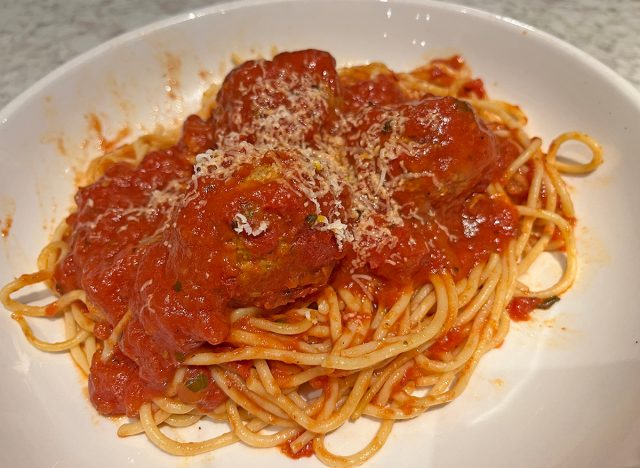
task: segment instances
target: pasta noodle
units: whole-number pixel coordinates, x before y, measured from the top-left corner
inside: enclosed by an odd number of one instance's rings
[[[505,237],[477,257],[463,274],[448,268],[433,269],[389,291],[382,275],[358,261],[357,240],[362,233],[345,231],[341,220],[324,215],[326,194],[307,200],[307,206],[324,207],[306,217],[316,231],[328,234],[333,247],[354,244],[353,264],[358,266],[347,282],[333,278],[275,306],[265,301],[240,301],[226,314],[229,330],[224,339],[195,346],[187,353],[176,353],[174,368],[162,394],[144,398],[134,412],[140,416],[119,428],[118,435],[126,437],[144,432],[153,444],[172,455],[191,456],[240,442],[253,447],[280,447],[292,457],[313,454],[328,466],[357,466],[367,461],[385,445],[395,421],[414,418],[428,410],[457,398],[464,390],[483,355],[503,342],[510,325],[509,309],[516,305],[530,309],[552,302],[571,287],[576,275],[575,211],[562,176],[592,172],[602,163],[602,151],[596,140],[581,132],[566,132],[555,138],[544,153],[542,140],[526,135],[526,115],[515,105],[487,98],[481,85],[460,57],[436,60],[409,73],[394,73],[381,64],[340,70],[339,75],[344,87],[393,78],[403,99],[418,101],[427,96],[454,96],[457,108],[468,104],[483,127],[517,151],[499,175],[478,192],[493,200],[507,200],[518,220],[513,235]],[[71,241],[74,230],[88,229],[72,216],[61,225],[39,255],[36,273],[22,275],[2,288],[0,298],[31,344],[44,352],[68,352],[85,374],[94,373],[95,362],[108,362],[123,346],[140,315],[131,306],[115,320],[106,320],[104,305],[94,304],[87,290],[60,288],[60,265],[75,251]],[[165,151],[187,138],[176,131],[160,130],[91,161],[82,184],[94,184],[119,163],[137,167],[154,151]],[[333,454],[326,446],[324,436],[366,415],[380,423],[372,441],[348,455]],[[544,251],[563,252],[567,263],[557,283],[540,291],[531,291],[518,280]],[[229,430],[225,434],[200,442],[181,442],[168,437],[161,427],[189,427],[205,418],[225,423]],[[438,181],[428,170],[403,170],[399,176],[379,161],[380,168],[373,185],[376,197],[424,179]],[[53,344],[36,337],[27,321],[33,317],[61,317],[64,324],[64,339]],[[39,284],[47,284],[58,298],[43,307],[24,303],[11,297],[24,288]],[[256,242],[274,227],[266,221],[259,226],[244,215],[233,217],[232,228],[239,235]],[[205,121],[223,110],[225,87],[207,90],[199,116]],[[584,144],[593,155],[588,163],[571,162],[559,157],[559,150],[568,140]],[[287,175],[290,193],[305,193],[315,190],[304,167]],[[151,207],[175,204],[174,191],[184,194],[184,187],[174,188],[153,192],[147,203]],[[209,171],[213,153],[200,152],[198,157],[191,153],[196,191],[199,171]],[[381,120],[377,132],[395,135],[399,120]],[[273,131],[277,138],[308,138],[291,126],[283,137],[276,132],[283,124],[281,119]],[[203,407],[201,396],[215,387],[216,406]],[[424,217],[424,213],[388,210],[385,216]],[[269,170],[282,171],[295,163],[273,159]],[[337,163],[330,158],[316,161],[312,174]],[[246,143],[241,143],[235,158],[253,158]],[[228,171],[222,178],[236,177],[225,159],[215,169]],[[347,155],[359,164],[369,164],[366,154]],[[381,162],[385,151],[399,151],[376,142]],[[176,294],[187,288],[185,281],[174,281],[173,289]],[[258,132],[254,145],[274,145]],[[149,280],[137,289],[152,291],[156,284]],[[394,223],[378,241],[384,244],[393,231]],[[370,151],[363,131],[357,144]],[[139,216],[134,206],[118,216]],[[310,119],[305,106],[295,119]],[[269,98],[282,91],[274,84]],[[155,233],[147,240],[150,244],[161,234]],[[368,117],[358,114],[357,126]],[[373,109],[391,109],[387,103]],[[392,207],[394,194],[385,202]]]

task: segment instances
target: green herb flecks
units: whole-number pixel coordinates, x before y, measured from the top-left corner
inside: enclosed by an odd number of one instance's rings
[[[196,377],[189,379],[186,383],[186,387],[193,392],[197,392],[205,389],[208,385],[208,378],[206,374],[200,372]]]

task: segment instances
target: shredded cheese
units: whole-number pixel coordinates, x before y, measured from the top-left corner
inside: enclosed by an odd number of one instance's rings
[[[258,227],[254,229],[249,223],[247,217],[240,213],[236,213],[233,219],[235,226],[233,229],[235,232],[239,234],[243,232],[248,235],[256,237],[260,235],[266,231],[268,227],[269,223],[266,221],[261,221]]]
[[[317,75],[292,73],[269,76],[264,61],[258,61],[261,72],[251,83],[241,85],[242,99],[224,105],[232,130],[218,137],[217,147],[195,156],[193,186],[197,188],[198,180],[203,177],[224,181],[231,179],[244,164],[260,165],[269,164],[278,182],[293,192],[306,198],[305,205],[315,217],[311,228],[332,233],[340,251],[349,243],[357,254],[353,271],[365,265],[372,252],[391,250],[399,243],[394,231],[410,219],[426,222],[424,216],[415,207],[399,205],[393,194],[409,181],[420,178],[430,178],[434,187],[439,191],[445,187],[431,171],[416,172],[408,171],[403,160],[391,166],[401,155],[416,155],[422,146],[404,136],[408,118],[399,107],[382,106],[373,110],[344,115],[337,111],[335,124],[339,129],[336,133],[350,135],[346,138],[318,132],[326,118],[331,96],[329,87]],[[264,221],[253,227],[244,215],[237,213],[234,218],[234,232],[258,237],[269,225]],[[444,126],[435,109],[419,115],[417,124],[427,127],[437,140]],[[436,221],[436,225],[452,238],[446,228]],[[388,257],[389,263],[401,260]],[[311,133],[314,137],[311,143],[308,138]],[[194,190],[186,198],[196,195]]]

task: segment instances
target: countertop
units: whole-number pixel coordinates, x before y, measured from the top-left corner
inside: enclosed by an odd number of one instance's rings
[[[0,0],[0,108],[49,72],[79,54],[117,35],[154,21],[218,2],[214,0],[26,0]],[[462,0],[456,2],[518,20],[550,33],[578,47],[607,65],[640,89],[640,0],[576,0],[572,1],[544,0],[523,1],[519,0]]]

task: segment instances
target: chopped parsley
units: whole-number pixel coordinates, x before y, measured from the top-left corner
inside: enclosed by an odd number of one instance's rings
[[[201,373],[196,376],[190,379],[185,384],[187,388],[193,392],[197,392],[205,389],[208,385],[208,378],[206,374]]]

